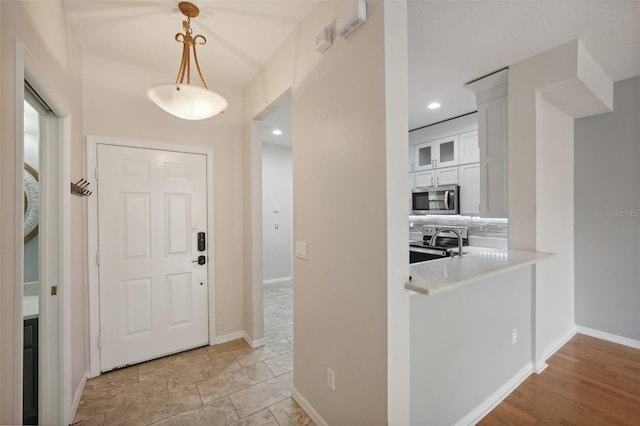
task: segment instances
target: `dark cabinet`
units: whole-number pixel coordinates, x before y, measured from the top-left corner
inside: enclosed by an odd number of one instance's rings
[[[38,422],[38,318],[24,320],[23,383],[23,425],[36,425]]]

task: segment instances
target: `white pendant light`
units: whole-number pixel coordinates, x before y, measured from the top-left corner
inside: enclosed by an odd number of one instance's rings
[[[175,84],[163,84],[155,86],[148,90],[147,95],[154,103],[167,112],[179,118],[190,120],[199,120],[212,117],[224,111],[228,106],[228,102],[224,97],[208,88],[200,70],[196,49],[196,44],[206,44],[205,36],[200,35],[192,36],[192,30],[190,26],[191,18],[198,16],[200,10],[190,2],[179,2],[179,9],[188,18],[183,23],[184,34],[178,32],[175,37],[176,41],[183,43],[183,54],[177,78]],[[190,53],[193,49],[194,62],[203,87],[195,86],[190,84]]]

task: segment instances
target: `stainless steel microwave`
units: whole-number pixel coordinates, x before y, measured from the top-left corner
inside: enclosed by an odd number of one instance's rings
[[[417,189],[412,192],[412,214],[417,215],[435,214],[444,215],[455,215],[459,214],[459,185],[451,185],[449,186],[430,187]]]

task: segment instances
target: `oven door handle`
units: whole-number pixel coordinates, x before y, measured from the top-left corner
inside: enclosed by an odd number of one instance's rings
[[[445,191],[444,203],[445,205],[445,210],[449,210],[449,190]]]

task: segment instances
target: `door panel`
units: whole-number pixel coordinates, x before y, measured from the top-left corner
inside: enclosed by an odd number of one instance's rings
[[[202,155],[115,146],[100,144],[98,148],[98,212],[99,250],[101,367],[102,371],[166,355],[208,343],[207,266],[192,262],[196,257],[197,232],[206,232],[206,157]]]

